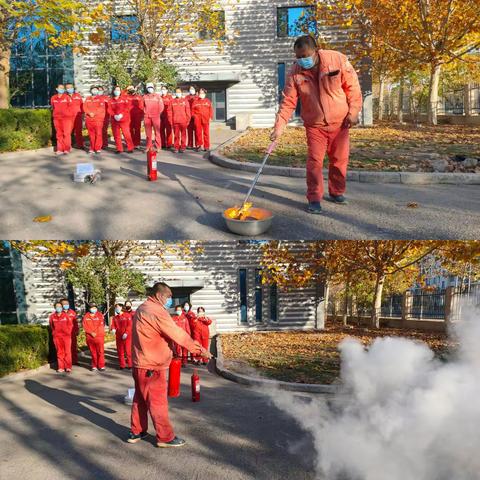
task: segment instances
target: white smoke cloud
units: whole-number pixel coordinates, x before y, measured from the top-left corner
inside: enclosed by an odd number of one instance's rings
[[[287,392],[276,391],[270,398],[278,407],[292,415],[304,429],[312,434],[315,446],[318,477],[324,479],[377,480],[480,480],[480,311],[464,309],[461,322],[457,323],[453,333],[461,341],[458,355],[447,363],[435,359],[432,351],[424,344],[402,338],[378,338],[366,351],[359,341],[347,339],[340,346],[342,362],[342,391],[330,402],[318,398],[308,403]]]

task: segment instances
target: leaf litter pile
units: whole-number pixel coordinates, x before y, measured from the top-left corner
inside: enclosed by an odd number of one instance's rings
[[[386,121],[372,127],[364,128],[355,128],[351,130],[351,153],[350,168],[371,171],[408,171],[415,164],[419,171],[432,171],[428,165],[429,159],[447,158],[456,156],[480,158],[480,129],[473,127],[445,125],[433,126],[397,125]],[[269,160],[270,165],[297,167],[305,167],[307,154],[305,129],[292,127],[287,129]],[[226,147],[222,152],[228,157],[243,162],[261,162],[269,142],[270,129],[252,129],[234,143]],[[480,163],[472,171],[480,172]],[[457,166],[462,164],[452,160],[451,164]],[[328,165],[327,158],[324,165]]]
[[[438,358],[445,360],[455,351],[457,344],[445,334],[409,330],[405,331],[397,329],[385,328],[378,330],[353,327],[333,326],[321,332],[307,332],[301,331],[285,332],[222,334],[222,346],[226,368],[242,373],[250,373],[253,367],[258,374],[280,380],[301,383],[329,384],[338,380],[340,371],[340,358],[338,346],[341,341],[348,337],[353,337],[361,341],[366,347],[378,337],[390,336],[403,337],[426,343],[435,353]]]

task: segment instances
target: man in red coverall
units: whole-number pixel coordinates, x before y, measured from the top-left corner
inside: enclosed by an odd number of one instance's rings
[[[73,131],[75,142],[76,148],[82,149],[84,148],[83,129],[83,98],[79,93],[75,91],[74,85],[70,83],[66,83],[66,88],[67,94],[69,94],[72,100],[73,106],[72,114],[73,116]]]
[[[84,331],[85,331],[87,344],[91,353],[91,371],[98,371],[96,370],[105,371],[104,345],[104,339],[105,333],[104,326],[105,326],[103,314],[99,312],[96,304],[92,302],[89,306],[89,311],[84,316],[82,322]]]
[[[110,96],[105,94],[105,91],[103,86],[99,85],[98,88],[98,93],[99,97],[104,98],[106,103],[106,112],[103,125],[102,132],[102,149],[106,149],[108,146],[108,142],[109,138],[108,133],[108,129],[110,122],[110,116],[108,112],[108,104],[110,97]]]
[[[116,340],[117,353],[119,361],[119,365],[121,370],[128,366],[129,370],[132,366],[131,350],[132,324],[132,317],[128,312],[124,311],[123,305],[119,304],[115,304],[115,315],[113,318],[111,325],[111,331],[115,334]],[[125,362],[125,357],[126,355],[127,362]]]
[[[168,111],[169,111],[171,102],[173,98],[168,92],[167,86],[163,86],[161,90],[162,100],[164,105],[164,109],[161,116],[160,123],[160,127],[161,141],[162,149],[171,149],[173,146],[173,137],[172,133],[173,129],[171,124],[169,120]]]
[[[308,147],[307,172],[307,186],[308,212],[319,215],[324,191],[323,178],[323,163],[326,152],[329,158],[329,175],[328,184],[330,201],[339,204],[345,204],[346,175],[349,158],[349,129],[358,123],[362,102],[362,94],[356,72],[345,55],[335,51],[319,49],[313,37],[307,35],[297,38],[294,47],[297,60],[288,76],[283,94],[283,98],[271,137],[272,142],[277,140],[281,137],[300,99],[302,117],[306,131]]]
[[[180,305],[175,307],[175,314],[172,318],[176,325],[181,328],[189,335],[193,337],[191,332],[190,325],[188,318],[184,314]],[[174,343],[172,346],[174,354],[178,357],[182,359],[182,367],[186,366],[188,362],[188,349],[184,348],[179,345]]]
[[[108,112],[111,118],[112,129],[116,146],[116,153],[119,154],[123,152],[122,133],[126,143],[128,153],[133,153],[134,147],[130,131],[130,123],[131,119],[130,114],[130,98],[122,92],[119,86],[113,88],[112,96],[108,104]]]
[[[71,149],[71,135],[73,128],[73,121],[74,115],[72,114],[73,110],[72,99],[65,91],[65,87],[63,84],[59,84],[56,89],[57,93],[51,97],[50,103],[52,107],[52,113],[57,142],[55,154],[57,155],[70,153]]]
[[[189,101],[185,98],[182,97],[182,92],[180,88],[176,88],[175,98],[171,100],[170,108],[168,113],[170,122],[173,126],[174,132],[174,153],[185,153],[187,142],[187,128],[191,119],[191,113]]]
[[[137,94],[134,86],[127,86],[127,93],[131,101],[130,106],[131,106],[130,113],[131,119],[130,128],[132,140],[135,148],[139,148],[141,141],[141,131],[142,123],[144,116],[144,108],[142,95]]]
[[[194,120],[196,141],[196,151],[201,150],[206,151],[210,149],[210,122],[213,118],[214,114],[212,104],[210,100],[206,96],[207,91],[205,89],[201,88],[197,99],[193,102],[192,109],[192,116]]]
[[[188,134],[188,149],[193,149],[197,146],[196,141],[195,134],[196,130],[195,129],[195,125],[193,117],[192,117],[189,122],[187,130]],[[189,89],[189,93],[186,97],[189,103],[190,109],[192,111],[193,104],[198,98],[195,87],[190,85]]]
[[[79,334],[79,327],[75,310],[70,308],[69,299],[63,298],[59,301],[62,305],[63,310],[69,317],[72,323],[71,348],[71,355],[73,364],[78,365],[78,353],[77,338]]]
[[[64,372],[70,373],[72,369],[71,344],[71,341],[73,325],[71,319],[63,309],[61,302],[56,302],[54,306],[55,310],[49,317],[49,322],[57,355],[57,372],[61,373]]]
[[[98,86],[92,86],[90,90],[91,96],[86,98],[84,104],[84,110],[86,118],[85,121],[89,136],[90,144],[89,154],[97,153],[101,153],[104,141],[103,132],[107,107],[108,104],[106,96],[100,95]]]
[[[161,149],[162,145],[161,138],[161,116],[164,111],[164,104],[161,95],[155,93],[155,87],[153,83],[147,83],[146,86],[147,92],[143,98],[145,119],[144,119],[147,142],[146,149],[149,150],[153,147],[152,128],[155,134],[155,147],[157,151]]]
[[[147,435],[148,425],[148,413],[150,413],[156,432],[157,446],[161,448],[183,446],[186,442],[175,435],[168,416],[167,379],[167,373],[172,357],[169,341],[172,341],[186,348],[194,355],[200,354],[206,358],[211,358],[211,354],[195,341],[183,330],[175,325],[168,311],[172,304],[172,293],[167,284],[159,282],[151,288],[150,296],[137,310],[134,318],[132,338],[133,342],[133,377],[135,381],[135,394],[133,400],[131,415],[131,430],[127,441],[134,444]]]
[[[210,336],[209,325],[212,324],[212,320],[205,315],[205,311],[204,307],[199,307],[197,310],[197,314],[193,320],[192,318],[191,326],[193,327],[192,331],[192,335],[193,339],[199,342],[204,348],[208,350]],[[194,363],[200,363],[202,360],[200,356],[194,356]],[[207,363],[204,359],[203,362],[205,364]]]

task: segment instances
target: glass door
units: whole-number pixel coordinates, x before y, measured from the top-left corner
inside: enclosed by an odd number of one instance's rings
[[[226,122],[226,90],[212,90],[207,93],[207,97],[211,100],[214,112],[214,117],[213,121],[218,122]]]

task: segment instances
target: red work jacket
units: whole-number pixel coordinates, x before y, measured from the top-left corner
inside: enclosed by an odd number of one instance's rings
[[[111,326],[111,330],[116,329],[116,336],[121,336],[126,333],[127,333],[130,338],[132,331],[132,316],[127,312],[122,312],[122,313],[115,315],[113,318]]]
[[[84,104],[84,111],[88,120],[92,121],[98,121],[99,123],[103,123],[108,105],[107,97],[103,95],[98,95],[96,96],[91,96],[86,98]],[[89,115],[91,114],[95,115],[92,117]]]
[[[96,337],[104,337],[105,333],[104,326],[104,318],[103,314],[98,311],[94,314],[87,312],[84,316],[82,322],[84,330],[86,334],[96,333]]]
[[[73,325],[72,321],[67,312],[63,311],[60,313],[54,312],[50,315],[49,319],[49,323],[52,331],[52,336],[66,336],[70,337],[73,329]]]
[[[163,121],[168,121],[168,113],[170,109],[171,101],[172,103],[173,97],[169,94],[166,95],[161,97],[164,105],[164,109],[163,109],[161,117]]]
[[[122,122],[130,119],[130,114],[131,102],[127,95],[122,93],[119,97],[111,97],[108,103],[108,112],[111,117],[122,113],[123,117],[120,121]]]
[[[210,122],[213,118],[214,113],[211,101],[207,98],[203,99],[199,98],[194,101],[192,108],[192,116],[199,119],[202,124],[206,124]]]
[[[53,118],[61,118],[70,117],[74,115],[73,110],[74,108],[73,103],[71,98],[68,94],[64,93],[65,94],[56,94],[51,97],[50,103],[52,107],[53,113]]]
[[[152,118],[159,118],[164,110],[164,103],[160,94],[154,93],[149,94],[144,94],[143,98],[145,117]]]
[[[75,116],[78,114],[83,112],[83,99],[81,95],[76,92],[70,95],[70,96],[72,100],[72,107],[73,107],[72,111],[72,115]]]
[[[128,95],[128,99],[129,98],[131,103],[130,106],[130,113],[132,117],[139,118],[143,118],[144,114],[144,103],[142,95],[139,95],[136,94],[132,95]]]
[[[169,120],[172,125],[178,124],[181,125],[185,125],[189,123],[191,118],[191,111],[189,101],[185,98],[173,98],[169,110]]]

